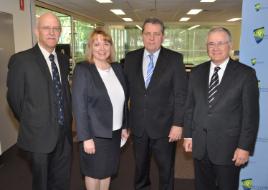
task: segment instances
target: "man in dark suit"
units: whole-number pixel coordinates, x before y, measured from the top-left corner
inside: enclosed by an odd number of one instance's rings
[[[20,124],[18,139],[18,146],[29,153],[31,160],[31,165],[33,176],[32,190],[65,190],[69,189],[72,139],[71,134],[71,125],[72,121],[70,91],[67,78],[69,61],[64,55],[55,52],[55,48],[60,36],[61,30],[60,20],[54,15],[50,13],[46,13],[39,17],[35,31],[38,41],[38,43],[32,48],[23,52],[17,53],[10,58],[7,85],[8,89],[7,96],[8,102]]]
[[[136,166],[135,171],[135,190],[149,189],[150,183],[149,175],[151,154],[153,154],[159,169],[159,189],[164,190],[172,190],[174,187],[174,164],[176,145],[176,141],[181,138],[183,122],[184,109],[183,109],[186,96],[187,82],[187,78],[183,62],[182,55],[178,53],[160,46],[164,39],[164,24],[158,19],[154,18],[150,18],[145,20],[143,25],[142,36],[144,48],[130,52],[126,55],[125,62],[125,70],[130,96],[130,127],[133,135],[134,147],[134,153]]]
[[[190,75],[187,100],[186,104],[184,128],[184,147],[187,152],[193,152],[195,172],[195,182],[196,190],[237,190],[239,185],[239,177],[240,169],[248,160],[250,155],[253,151],[257,133],[259,121],[259,96],[258,83],[255,72],[252,68],[240,63],[229,58],[229,53],[231,49],[231,34],[226,28],[218,27],[210,30],[208,34],[207,43],[207,48],[208,54],[211,60],[200,65],[193,69]]]

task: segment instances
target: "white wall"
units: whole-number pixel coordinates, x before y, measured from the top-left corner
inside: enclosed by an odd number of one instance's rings
[[[9,13],[13,15],[13,24],[15,53],[32,47],[33,42],[32,31],[32,16],[36,15],[32,11],[32,7],[34,7],[34,0],[24,0],[24,11],[20,10],[19,0],[0,0],[0,11],[2,12]],[[0,75],[3,76],[4,80],[1,80],[0,87],[1,87],[0,98],[1,113],[0,122],[0,155],[6,150],[16,143],[17,136],[18,130],[18,124],[8,109],[8,106],[6,100],[6,86],[7,64],[9,63],[4,63],[5,65],[1,65]]]
[[[24,11],[21,11],[19,7],[19,0],[0,0],[0,11],[3,12],[9,13],[13,15],[14,36],[15,44],[15,51],[18,52],[29,48],[32,47],[33,42],[32,41],[32,25],[31,21],[32,13],[31,7],[35,4],[33,0],[24,0],[25,4],[24,7]]]

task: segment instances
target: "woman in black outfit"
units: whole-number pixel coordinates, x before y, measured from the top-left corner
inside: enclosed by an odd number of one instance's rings
[[[114,52],[114,48],[111,36],[101,30],[95,30],[90,36],[88,44],[89,50],[87,56],[88,60],[77,64],[74,71],[72,88],[73,106],[73,111],[77,129],[78,139],[80,142],[80,158],[81,172],[85,177],[85,182],[87,190],[109,190],[111,176],[116,174],[119,165],[120,145],[121,138],[125,140],[129,137],[126,127],[126,120],[127,110],[126,99],[127,101],[126,85],[124,80],[124,76],[121,65],[113,62]]]

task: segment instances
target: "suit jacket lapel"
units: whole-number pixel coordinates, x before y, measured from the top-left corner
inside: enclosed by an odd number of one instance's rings
[[[195,85],[198,85],[200,89],[204,89],[199,91],[202,93],[200,95],[200,97],[203,97],[204,101],[205,102],[206,102],[208,108],[208,94],[209,80],[210,64],[210,60],[209,62],[205,62],[204,65],[203,72],[202,72],[200,77],[200,81],[197,82],[199,83]]]
[[[89,64],[91,74],[93,78],[95,86],[100,92],[100,94],[104,94],[106,96],[107,100],[109,100],[111,102],[109,97],[108,92],[102,79],[99,73],[95,64]]]
[[[235,69],[236,65],[234,61],[230,59],[228,63],[227,64],[225,71],[220,84],[218,87],[218,91],[213,104],[213,107],[216,106],[216,105],[219,101],[224,95],[227,90],[229,89],[228,87],[232,82],[234,72],[235,74]]]
[[[62,56],[64,56],[59,53],[57,53],[57,57],[60,70],[61,80],[63,92],[64,97],[67,98],[68,98],[68,91],[69,85],[67,84],[68,82],[67,77],[69,77],[65,75],[67,75],[66,70],[66,68],[64,68],[66,63],[65,64]],[[71,100],[66,100],[69,101]]]
[[[40,69],[42,74],[45,75],[42,77],[46,79],[48,83],[48,89],[50,96],[54,102],[56,101],[53,90],[53,84],[52,77],[50,72],[46,61],[38,45],[36,44],[33,49],[34,51],[35,61],[38,65]],[[56,110],[51,108],[52,112],[56,112]]]
[[[137,77],[137,81],[141,86],[144,90],[146,90],[145,85],[145,83],[143,73],[143,62],[144,48],[143,48],[138,52],[137,59],[137,64],[136,62],[137,68],[136,72]]]
[[[42,53],[37,44],[33,47],[34,53],[34,54],[36,62],[38,65],[41,71],[44,75],[47,80],[48,80],[50,86],[51,84],[52,86],[52,77],[47,64],[45,59]]]
[[[64,65],[65,64],[62,57],[59,53],[57,53],[57,57],[60,70],[61,80],[61,81],[63,84],[67,82],[66,80],[65,82],[65,76],[66,78],[65,74],[66,76]]]

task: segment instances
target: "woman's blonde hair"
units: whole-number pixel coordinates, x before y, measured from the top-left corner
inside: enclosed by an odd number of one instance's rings
[[[86,55],[88,60],[90,63],[94,63],[93,56],[93,51],[92,51],[94,39],[95,40],[99,34],[100,35],[103,37],[104,41],[108,42],[111,46],[110,52],[110,56],[107,58],[107,62],[110,63],[114,62],[115,54],[115,50],[113,42],[111,36],[103,30],[101,29],[95,29],[89,36],[89,38],[87,46],[87,51]]]

